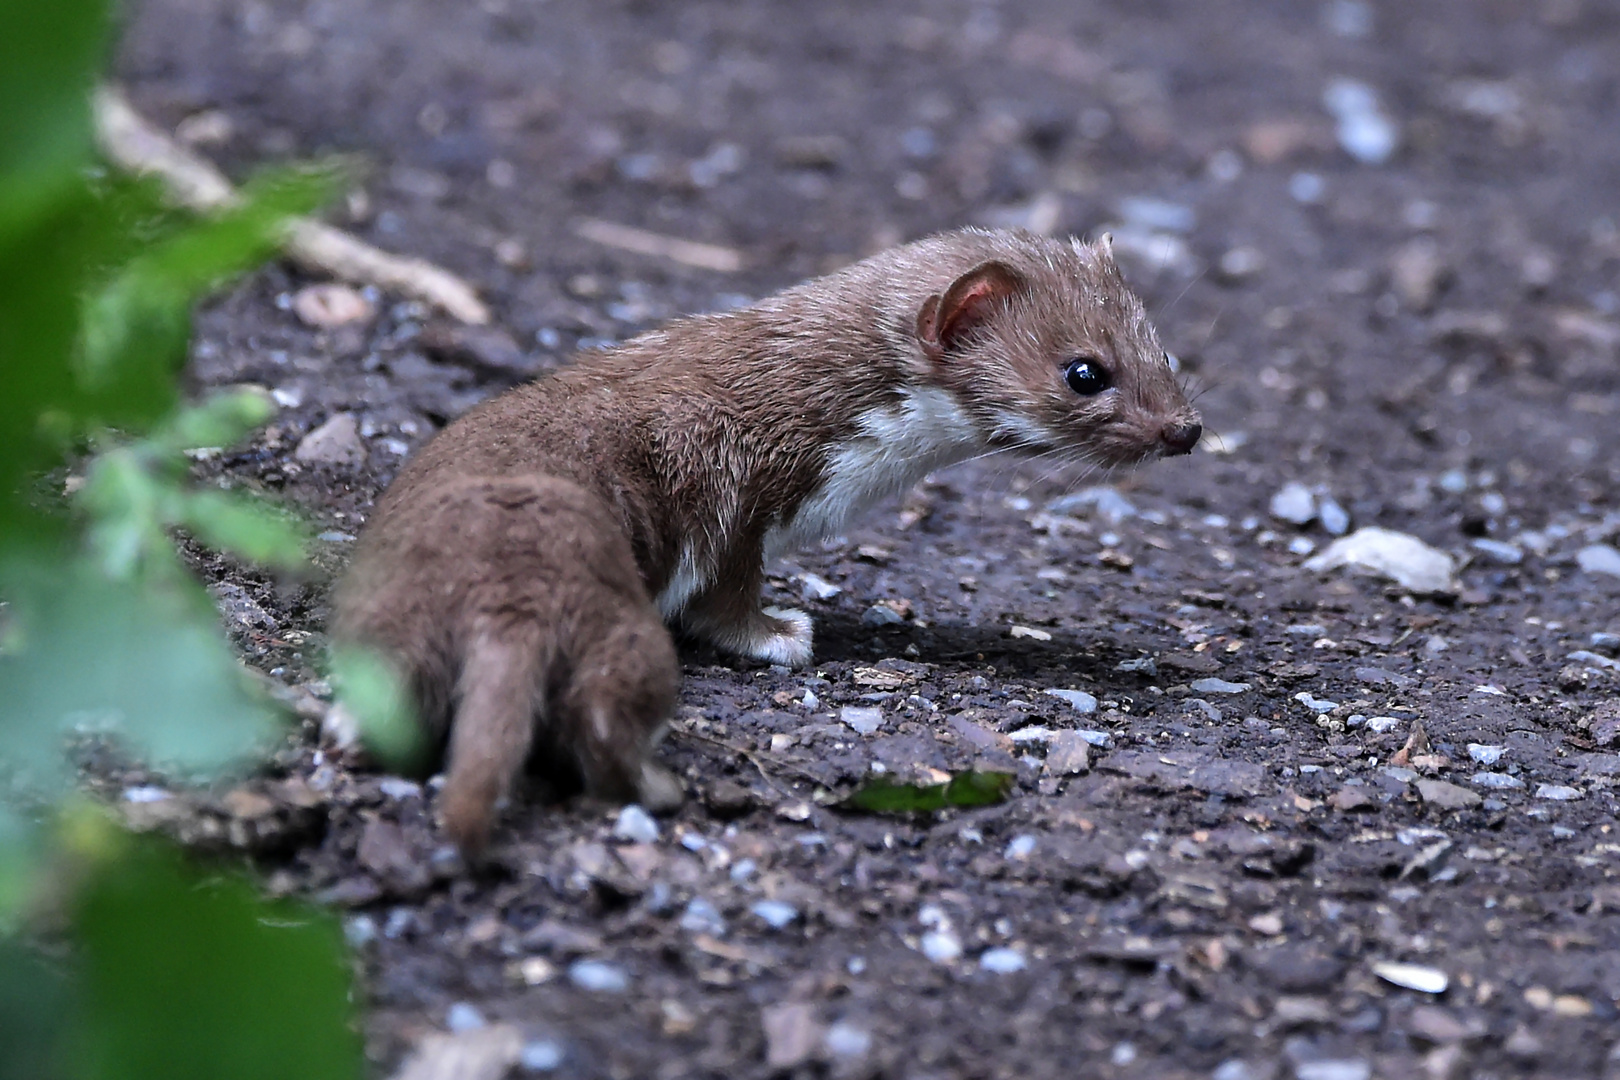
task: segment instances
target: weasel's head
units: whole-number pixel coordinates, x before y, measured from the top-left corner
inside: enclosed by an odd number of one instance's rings
[[[1108,237],[1094,244],[1049,240],[1025,234],[994,234],[1002,251],[957,277],[944,291],[927,298],[916,315],[916,334],[927,368],[926,378],[951,392],[991,446],[1072,457],[1106,468],[1134,465],[1157,457],[1189,454],[1202,434],[1201,418],[1187,399],[1138,297],[1127,287],[1114,260]]]

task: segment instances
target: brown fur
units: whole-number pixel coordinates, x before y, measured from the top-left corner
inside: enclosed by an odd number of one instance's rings
[[[963,230],[900,247],[735,312],[679,320],[472,409],[421,450],[379,501],[338,602],[337,637],[377,644],[404,661],[430,722],[441,732],[458,700],[445,807],[453,829],[479,836],[510,776],[486,763],[510,764],[524,742],[516,692],[486,686],[542,685],[530,702],[561,749],[579,754],[588,783],[622,792],[672,694],[674,661],[649,597],[662,597],[663,615],[735,652],[808,661],[808,618],[760,610],[764,543],[828,488],[840,451],[883,443],[872,418],[899,416],[919,392],[948,403],[955,427],[970,434],[914,457],[862,468],[896,489],[915,479],[909,472],[997,448],[1063,453],[1108,468],[1190,450],[1199,428],[1138,301],[1124,284],[1107,248],[1007,232]],[[589,653],[615,673],[609,684],[644,687],[619,713],[597,711],[620,737],[619,753],[590,742],[590,725],[555,702],[581,703],[579,656]],[[1080,398],[1062,380],[1066,361],[1089,357],[1108,371],[1114,386],[1107,394]],[[502,703],[485,715],[488,695]]]

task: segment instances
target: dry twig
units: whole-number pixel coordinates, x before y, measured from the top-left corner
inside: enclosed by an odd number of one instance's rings
[[[463,323],[482,325],[490,320],[489,310],[466,281],[432,263],[385,252],[336,228],[310,218],[296,218],[289,225],[283,247],[286,254],[303,268],[360,284],[368,284],[392,290],[438,307]],[[141,117],[116,88],[102,86],[95,98],[97,139],[110,160],[133,173],[154,175],[162,180],[174,202],[203,213],[237,204],[239,197],[231,183],[215,166],[183,146]]]

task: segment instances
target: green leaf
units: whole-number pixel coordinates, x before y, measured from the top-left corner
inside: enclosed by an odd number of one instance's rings
[[[842,808],[878,813],[899,814],[932,812],[951,807],[972,807],[988,805],[1002,801],[1011,790],[1015,777],[1011,772],[969,771],[954,775],[948,783],[929,785],[904,784],[881,778],[871,779],[839,804]]]
[[[330,661],[331,672],[340,703],[355,718],[363,744],[383,763],[398,772],[415,773],[422,764],[427,749],[407,686],[393,665],[375,650],[353,645],[339,645],[332,650]]]
[[[362,1075],[361,1041],[354,1025],[353,993],[339,925],[333,916],[302,905],[261,900],[245,880],[224,874],[199,881],[169,847],[147,841],[100,868],[80,900],[73,927],[81,958],[82,1004],[71,1043],[78,1075],[90,1080],[354,1080]]]
[[[49,205],[79,184],[78,174],[91,150],[89,94],[105,54],[108,32],[106,0],[11,0],[0,7],[0,146],[0,248],[12,239],[19,226],[48,212]]]
[[[177,523],[188,530],[204,545],[260,565],[286,570],[295,570],[305,566],[305,538],[303,532],[270,507],[245,497],[217,490],[200,490],[184,494]]]
[[[233,446],[276,414],[276,406],[266,393],[250,390],[217,394],[202,404],[183,408],[153,436],[154,443],[173,451],[201,448]]]
[[[14,764],[26,789],[49,799],[59,793],[67,777],[62,745],[69,731],[102,731],[116,734],[159,765],[212,772],[237,763],[276,730],[276,713],[265,703],[248,695],[236,662],[217,630],[216,616],[200,586],[175,580],[160,589],[109,581],[83,562],[61,567],[8,565],[3,590],[12,601],[13,647],[0,657],[0,702],[4,703],[5,723],[0,725],[0,759]]]

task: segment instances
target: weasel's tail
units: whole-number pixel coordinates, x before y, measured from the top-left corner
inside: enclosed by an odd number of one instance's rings
[[[545,658],[540,655],[538,627],[505,627],[500,635],[485,629],[476,634],[464,657],[456,695],[457,702],[449,739],[447,777],[439,800],[446,830],[466,857],[477,857],[487,843],[500,800],[508,794],[528,755],[541,708],[541,671]]]

